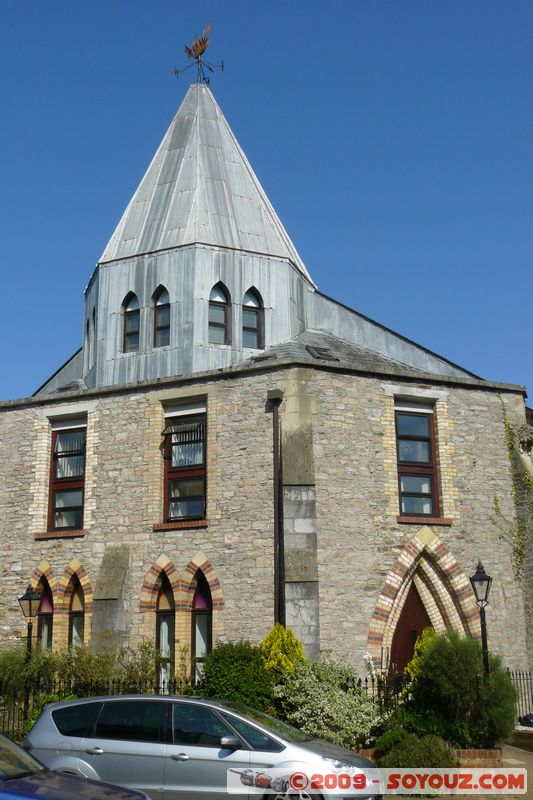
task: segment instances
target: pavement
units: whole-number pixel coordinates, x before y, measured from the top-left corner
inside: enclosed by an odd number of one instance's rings
[[[439,795],[436,797],[448,798],[452,797],[456,800],[471,800],[474,798],[477,800],[495,800],[500,797],[503,800],[533,800],[533,752],[528,750],[511,746],[504,746],[502,753],[502,766],[509,768],[526,768],[528,776],[527,792],[524,794],[481,794],[459,795]],[[402,798],[402,795],[385,795],[383,800],[397,800]],[[423,796],[418,795],[419,798]]]

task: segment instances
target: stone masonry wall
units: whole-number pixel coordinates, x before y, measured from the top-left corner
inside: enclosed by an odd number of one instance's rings
[[[196,568],[203,567],[213,592],[213,640],[248,638],[258,643],[273,624],[272,416],[264,410],[268,390],[296,385],[290,368],[266,373],[256,372],[194,384],[162,388],[148,387],[69,400],[69,413],[86,412],[88,421],[87,510],[83,534],[75,538],[35,538],[44,532],[48,499],[48,471],[51,437],[50,419],[62,409],[52,401],[0,407],[0,594],[0,646],[24,635],[25,626],[16,599],[41,572],[48,574],[58,609],[65,611],[64,590],[74,569],[81,576],[84,591],[94,591],[94,614],[101,600],[113,601],[124,618],[124,643],[132,644],[155,633],[154,588],[160,569],[165,568],[176,594],[178,645],[190,645],[190,615],[186,608]],[[446,613],[446,600],[430,594],[435,562],[443,566],[450,586],[461,587],[481,556],[494,581],[487,614],[490,645],[512,668],[526,668],[526,626],[521,589],[514,582],[509,544],[502,541],[491,521],[493,497],[498,496],[503,514],[513,516],[510,476],[500,402],[497,393],[475,389],[392,383],[382,379],[309,369],[297,376],[305,409],[305,447],[312,446],[314,482],[307,491],[313,494],[313,552],[316,544],[320,649],[348,659],[361,670],[378,601],[391,578],[408,575],[410,561],[423,547],[428,557],[416,578],[435,618]],[[434,397],[444,523],[420,534],[422,525],[399,523],[394,433],[394,395],[418,393],[420,399]],[[160,449],[164,424],[164,403],[207,399],[207,522],[196,526],[165,526],[163,516],[163,461]],[[112,577],[103,588],[99,579],[104,556],[114,546],[123,549],[123,586],[114,586]],[[521,415],[520,396],[503,395],[512,416]],[[283,453],[292,459],[296,476],[298,453]],[[56,644],[65,644],[65,625],[61,634]],[[464,594],[461,609],[472,601]],[[302,580],[294,563],[295,580]]]
[[[499,498],[504,515],[513,518],[509,462],[506,449],[500,400],[496,393],[471,389],[394,385],[381,380],[321,372],[307,388],[315,400],[314,439],[320,592],[321,649],[332,650],[361,666],[366,649],[369,623],[381,591],[395,562],[424,525],[420,523],[404,524],[398,521],[399,508],[394,425],[394,396],[412,396],[423,402],[434,396],[443,518],[447,516],[446,525],[431,525],[432,534],[437,536],[466,577],[473,574],[479,557],[494,580],[487,615],[490,647],[502,655],[509,666],[522,669],[527,665],[525,620],[521,589],[514,581],[510,545],[500,539],[492,520],[494,495]],[[470,596],[462,602],[476,612]],[[504,397],[513,409],[513,402]]]

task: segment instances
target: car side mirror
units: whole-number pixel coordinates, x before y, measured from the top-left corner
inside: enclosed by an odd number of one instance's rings
[[[221,748],[228,749],[239,749],[242,745],[242,741],[236,736],[230,735],[221,737],[220,744]]]

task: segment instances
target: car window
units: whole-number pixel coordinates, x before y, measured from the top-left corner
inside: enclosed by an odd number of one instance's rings
[[[279,719],[240,703],[225,700],[224,705],[242,715],[247,717],[268,729],[274,734],[292,743],[296,743],[309,741],[313,738]]]
[[[166,736],[168,712],[168,703],[146,700],[125,700],[104,703],[96,724],[94,738],[117,739],[131,741],[162,742],[166,741]]]
[[[242,720],[224,713],[222,715],[237,731],[253,749],[271,752],[280,752],[286,748],[283,745],[267,736],[266,734],[250,725]]]
[[[15,779],[28,775],[31,775],[45,770],[44,766],[18,746],[0,734],[0,781]],[[6,797],[8,794],[8,787],[6,786]],[[0,789],[0,794],[4,794]]]
[[[52,717],[56,726],[61,734],[65,736],[82,737],[89,735],[101,705],[100,701],[93,703],[82,703],[67,707],[57,709],[52,712]]]
[[[220,739],[224,736],[234,736],[233,732],[208,708],[189,704],[176,704],[174,706],[174,719],[173,723],[174,743],[176,744],[220,747]]]

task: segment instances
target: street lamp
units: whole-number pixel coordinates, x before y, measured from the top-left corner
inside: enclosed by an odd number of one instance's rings
[[[37,614],[42,598],[41,594],[34,591],[29,584],[24,595],[20,596],[18,600],[24,616],[28,620],[27,627],[27,660],[29,661],[31,656],[33,619]]]
[[[482,562],[479,561],[474,575],[469,579],[476,599],[476,603],[480,610],[480,618],[484,671],[486,676],[490,676],[490,667],[487,640],[485,609],[487,604],[492,582],[492,577],[488,576],[485,572]]]

